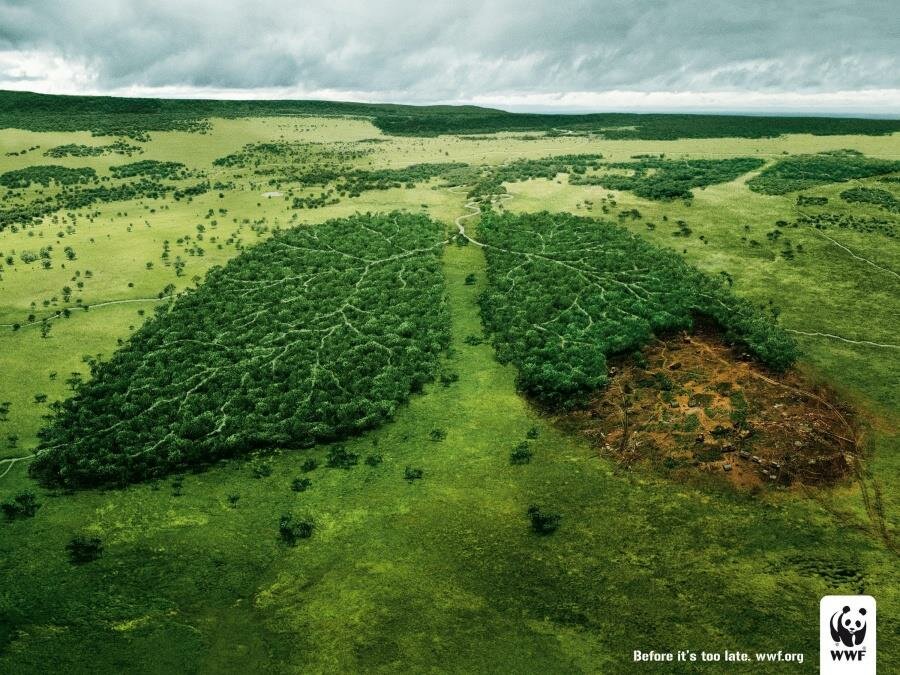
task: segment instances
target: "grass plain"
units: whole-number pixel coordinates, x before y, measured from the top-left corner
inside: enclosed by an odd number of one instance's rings
[[[0,672],[620,672],[630,669],[632,649],[804,652],[805,663],[772,665],[769,672],[811,672],[816,668],[818,599],[825,594],[866,592],[879,600],[879,665],[887,673],[898,666],[896,563],[900,422],[898,338],[900,247],[892,237],[839,229],[790,228],[774,243],[765,234],[813,209],[796,206],[796,194],[769,197],[748,190],[748,177],[696,191],[691,201],[653,202],[599,187],[571,185],[561,176],[509,184],[505,209],[563,211],[614,219],[621,210],[639,209],[641,219],[619,219],[630,230],[677,251],[706,272],[731,274],[736,294],[779,308],[781,324],[799,333],[804,374],[831,386],[856,406],[868,427],[869,451],[860,478],[833,488],[741,493],[714,479],[683,483],[614,466],[581,438],[565,434],[515,393],[513,368],[497,364],[489,343],[469,344],[466,337],[483,334],[475,300],[485,278],[483,253],[475,246],[448,246],[443,261],[451,304],[453,341],[445,366],[460,375],[450,386],[431,384],[384,427],[346,444],[351,451],[385,457],[377,467],[300,471],[309,453],[322,460],[328,448],[275,455],[269,477],[255,478],[248,462],[230,461],[209,471],[113,491],[38,492],[38,516],[0,524]],[[212,168],[211,162],[249,143],[278,140],[360,144],[372,151],[356,165],[395,168],[429,160],[497,164],[513,159],[596,152],[615,162],[643,153],[698,157],[752,156],[771,161],[789,155],[847,148],[875,157],[900,159],[900,136],[789,136],[777,138],[608,141],[582,136],[524,139],[517,133],[475,139],[387,137],[365,121],[328,118],[213,119],[210,133],[153,132],[140,157],[45,158],[42,151],[63,143],[104,144],[88,134],[0,130],[0,172],[36,164],[94,167],[99,172],[134,159],[177,161],[234,182],[234,188],[179,201],[149,199],[102,204],[79,213],[74,232],[56,237],[63,223],[0,232],[2,256],[54,244],[53,266],[17,263],[4,269],[0,285],[0,397],[11,405],[0,425],[0,459],[27,455],[35,446],[47,403],[35,403],[35,394],[63,398],[70,372],[87,373],[83,355],[110,354],[142,321],[167,283],[184,290],[239,251],[232,243],[192,257],[176,240],[195,233],[210,209],[225,209],[214,236],[249,246],[281,227],[368,211],[421,210],[447,223],[466,213],[464,192],[441,189],[436,181],[413,188],[369,192],[321,209],[294,211],[286,199],[262,197],[269,187],[246,172]],[[276,540],[281,513],[308,514],[316,523],[315,535],[290,548]],[[89,565],[71,566],[64,546],[77,532],[102,537],[105,554]],[[828,197],[828,211],[889,218],[875,206],[844,203],[838,193],[865,181],[823,186],[808,193]],[[74,295],[93,308],[54,320],[43,338],[39,319],[57,312],[61,287],[82,280]],[[525,513],[532,503],[562,514],[559,532],[543,538],[530,533]],[[0,467],[0,499],[34,487],[24,461]],[[525,466],[510,465],[508,453],[535,427],[534,458]],[[160,261],[164,239],[186,263],[183,277]],[[791,260],[780,255],[785,237],[803,248]],[[291,480],[305,474],[313,483],[304,493],[291,491]],[[422,468],[423,480],[404,481],[404,467]],[[693,236],[673,237],[678,219],[688,222]],[[757,665],[727,665],[728,672],[756,672]],[[73,246],[77,259],[63,261],[61,247]]]

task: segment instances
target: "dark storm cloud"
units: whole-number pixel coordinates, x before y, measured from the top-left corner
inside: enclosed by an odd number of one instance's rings
[[[81,0],[0,0],[0,82],[28,78],[24,67],[15,69],[17,55],[28,55],[30,68],[40,68],[41,59],[55,59],[57,78],[76,65],[85,78],[82,87],[112,91],[130,88],[290,89],[313,92],[325,90],[355,92],[371,97],[412,101],[469,99],[500,94],[532,95],[619,90],[645,92],[711,91],[810,92],[900,89],[897,10],[895,1],[776,0],[738,3],[703,0],[657,1],[458,1],[441,4],[407,0],[385,3],[337,0],[231,2],[202,0],[113,1]]]

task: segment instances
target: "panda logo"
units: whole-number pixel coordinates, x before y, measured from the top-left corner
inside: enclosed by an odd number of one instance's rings
[[[863,641],[866,634],[866,609],[862,608],[857,611],[852,611],[850,606],[844,606],[842,612],[836,612],[831,616],[830,627],[831,636],[837,642],[841,642],[847,647],[859,646]]]

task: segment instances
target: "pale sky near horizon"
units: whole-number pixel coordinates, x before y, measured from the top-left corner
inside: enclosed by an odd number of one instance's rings
[[[885,0],[758,0],[750,4],[709,0],[516,0],[457,0],[447,3],[395,0],[380,3],[342,0],[257,0],[252,3],[223,0],[65,0],[0,0],[0,88],[59,93],[246,98],[313,98],[410,103],[472,103],[513,109],[570,110],[664,110],[849,112],[900,115],[900,15],[896,2]]]

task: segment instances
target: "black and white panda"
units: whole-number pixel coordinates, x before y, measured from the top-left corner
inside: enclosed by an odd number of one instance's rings
[[[839,641],[848,647],[858,646],[863,642],[866,632],[866,611],[864,608],[853,612],[849,606],[845,606],[840,613],[835,612],[831,619],[830,629],[832,637],[836,642]]]

